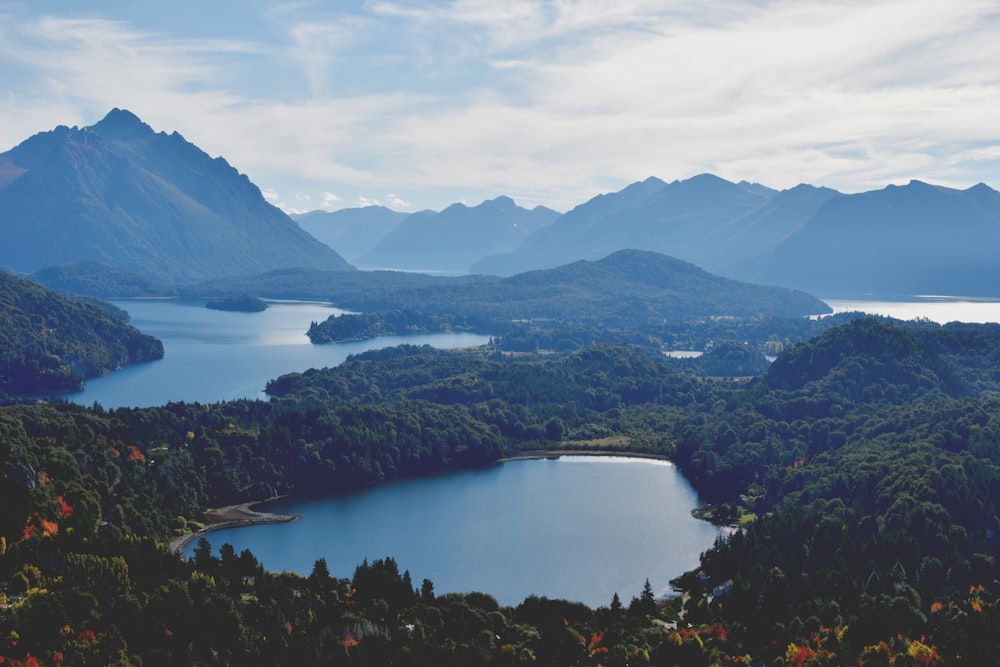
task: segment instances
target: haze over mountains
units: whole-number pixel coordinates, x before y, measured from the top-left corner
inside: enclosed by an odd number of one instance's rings
[[[185,282],[291,266],[346,270],[352,268],[333,250],[308,235],[285,214],[265,201],[258,188],[221,158],[213,159],[178,134],[157,133],[128,111],[115,109],[96,125],[81,128],[61,126],[34,136],[0,156],[0,266],[27,273],[52,265],[86,260],[133,271],[167,282]]]
[[[354,270],[344,257],[364,268],[503,276],[601,258],[621,249],[642,249],[681,259],[715,274],[745,282],[775,284],[826,296],[937,294],[996,296],[1000,267],[992,251],[1000,241],[1000,193],[982,184],[962,191],[919,182],[853,195],[804,184],[780,192],[760,183],[731,182],[708,173],[669,183],[653,177],[595,197],[563,214],[541,206],[528,211],[504,195],[472,207],[457,203],[442,210],[406,214],[379,207],[301,214],[293,219],[265,201],[258,188],[221,158],[213,159],[178,134],[157,133],[128,111],[116,109],[90,128],[61,127],[34,136],[0,156],[0,267],[24,274],[66,263],[77,278],[104,272],[130,272],[150,283],[173,285],[281,269]]]
[[[859,194],[843,194],[829,188],[802,184],[780,192],[758,183],[734,183],[707,173],[692,178],[668,183],[653,177],[592,199],[546,222],[546,217],[512,249],[483,253],[500,247],[495,230],[510,230],[527,213],[504,196],[471,208],[457,204],[438,214],[427,211],[404,217],[376,243],[368,209],[349,209],[326,215],[352,221],[355,237],[363,236],[372,249],[353,258],[360,264],[404,270],[431,270],[507,276],[531,270],[553,268],[583,259],[598,260],[617,250],[635,248],[650,250],[687,261],[718,275],[749,282],[780,285],[828,296],[942,294],[996,297],[1000,268],[992,251],[1000,241],[1000,194],[982,183],[964,191],[917,182]],[[499,201],[509,202],[506,216],[498,213]],[[509,243],[516,235],[508,234],[502,241]]]

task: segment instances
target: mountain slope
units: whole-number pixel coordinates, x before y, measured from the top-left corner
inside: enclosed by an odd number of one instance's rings
[[[185,282],[291,266],[346,270],[352,268],[337,254],[304,232],[289,217],[265,201],[258,188],[221,158],[213,159],[178,134],[157,133],[128,111],[115,109],[96,125],[83,128],[60,127],[34,136],[0,156],[0,230],[6,242],[0,247],[0,264],[21,272],[31,272],[46,266],[85,260],[138,272],[165,282]]]
[[[617,193],[598,196],[563,215],[550,226],[526,239],[516,251],[504,257],[487,257],[473,266],[474,271],[507,275],[513,270],[548,268],[580,259],[597,259],[617,250],[640,247],[707,267],[718,252],[708,240],[723,226],[765,205],[773,195],[771,190],[759,185],[733,183],[709,174],[702,174],[686,180],[667,184],[654,177],[632,185]],[[728,262],[712,264],[713,271]]]
[[[751,275],[757,281],[787,285],[817,293],[845,295],[880,294],[885,295],[930,294],[996,295],[1000,272],[996,251],[1000,244],[1000,194],[982,184],[963,191],[914,181],[905,186],[890,186],[882,190],[834,197],[821,207],[810,220],[767,255]]]
[[[396,211],[380,206],[365,206],[367,207],[343,209],[335,211],[312,211],[291,216],[304,230],[339,253],[348,261],[354,263],[359,257],[373,248],[387,234],[411,214]]]
[[[128,363],[157,359],[163,357],[163,346],[159,341],[117,321],[96,305],[75,301],[45,289],[35,283],[0,272],[0,394],[34,394],[78,389],[83,379],[103,374]]]
[[[508,197],[499,197],[474,207],[455,203],[439,213],[426,211],[410,215],[391,231],[372,249],[357,260],[360,266],[425,271],[466,272],[475,261],[483,256],[512,250],[531,234],[551,223],[559,214],[551,209],[540,207],[530,210],[521,207]]]

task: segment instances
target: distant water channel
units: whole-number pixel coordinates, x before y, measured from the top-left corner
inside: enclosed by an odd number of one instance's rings
[[[405,343],[446,348],[473,346],[488,342],[489,336],[466,333],[458,333],[384,337],[372,340],[328,345],[313,345],[305,334],[312,321],[322,321],[331,315],[343,312],[324,304],[303,302],[272,302],[266,311],[255,313],[209,310],[199,302],[168,299],[144,299],[112,302],[130,313],[132,326],[163,341],[166,353],[162,360],[128,366],[107,375],[87,381],[83,391],[66,396],[71,401],[88,406],[98,401],[105,408],[159,406],[171,401],[204,402],[211,403],[242,398],[267,399],[263,391],[268,380],[287,373],[338,365],[350,355]]]
[[[1000,323],[1000,300],[946,296],[915,296],[908,300],[867,300],[823,299],[836,313],[856,311],[904,320],[922,318],[941,324],[952,322],[981,323]]]
[[[214,551],[227,541],[239,552],[248,547],[267,569],[295,571],[308,576],[316,559],[324,557],[333,576],[349,577],[361,561],[394,556],[401,570],[408,569],[417,588],[425,577],[434,583],[436,593],[480,591],[493,595],[502,604],[516,605],[531,594],[580,601],[592,606],[608,605],[616,591],[625,605],[640,592],[647,577],[659,595],[669,592],[669,579],[697,566],[700,553],[712,545],[720,530],[690,515],[698,500],[687,480],[669,462],[632,458],[578,456],[505,462],[486,469],[387,483],[356,494],[312,500],[280,501],[266,505],[269,511],[300,514],[305,518],[291,523],[252,526],[208,533]],[[185,552],[189,556],[196,545],[192,542]]]

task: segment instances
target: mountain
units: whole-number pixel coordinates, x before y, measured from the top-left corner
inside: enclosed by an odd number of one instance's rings
[[[46,266],[88,260],[145,275],[159,281],[180,283],[284,267],[351,270],[342,257],[310,236],[281,211],[266,202],[257,187],[221,158],[213,159],[178,134],[157,133],[129,111],[114,109],[96,125],[82,128],[61,126],[34,136],[0,156],[0,233],[5,241],[0,248],[0,264],[19,272],[32,272]]]
[[[80,389],[83,379],[101,375],[129,363],[163,358],[163,343],[115,319],[104,309],[94,304],[79,302],[45,289],[33,282],[0,272],[0,394],[14,395],[39,394]]]
[[[702,250],[704,267],[739,279],[752,279],[754,269],[762,256],[769,252],[802,226],[828,201],[839,194],[836,190],[804,184],[800,184],[792,188],[775,193],[761,206],[715,229],[706,237]]]
[[[996,296],[1000,273],[997,251],[1000,246],[1000,193],[981,184],[963,191],[911,180],[906,186],[889,186],[881,190],[831,198],[806,223],[767,254],[749,277],[758,281],[781,284],[822,294],[851,295],[879,294],[884,295],[943,294]]]
[[[380,206],[367,206],[367,207],[343,209],[335,211],[312,211],[302,214],[295,214],[291,216],[305,231],[335,250],[351,263],[355,263],[359,257],[373,248],[387,234],[391,231],[410,214],[399,212]]]
[[[501,257],[487,257],[473,265],[473,271],[503,275],[534,268],[547,268],[579,259],[596,259],[616,250],[639,247],[682,259],[717,272],[732,265],[734,251],[742,261],[747,251],[739,244],[728,247],[728,254],[723,252],[717,237],[722,229],[764,207],[778,193],[759,184],[733,183],[710,174],[704,174],[669,184],[653,177],[631,185],[617,193],[600,195],[566,213],[551,225],[528,238],[513,252]]]
[[[533,233],[549,224],[559,216],[558,212],[540,206],[530,210],[520,207],[510,197],[499,197],[472,207],[457,203],[440,212],[426,211],[410,215],[391,231],[371,250],[358,258],[358,266],[423,271],[466,273],[475,261],[484,256],[512,250]]]

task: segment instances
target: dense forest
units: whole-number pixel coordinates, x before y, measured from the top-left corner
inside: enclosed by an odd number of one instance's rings
[[[105,306],[68,298],[45,289],[32,282],[0,272],[0,403],[5,397],[29,394],[46,395],[54,392],[79,390],[84,379],[104,374],[128,363],[157,359],[163,357],[163,346],[159,341],[122,322],[123,313],[109,304]]]
[[[355,356],[338,367],[278,377],[267,388],[273,399],[128,410],[57,405],[0,408],[0,578],[6,585],[0,619],[0,656],[8,664],[281,664],[880,665],[989,664],[1000,652],[997,555],[1000,536],[1000,326],[905,324],[856,317],[784,350],[767,370],[749,381],[702,376],[643,347],[604,344],[560,356],[508,355],[493,347],[459,353],[404,346]],[[350,579],[333,578],[321,558],[308,574],[264,573],[252,553],[200,544],[188,562],[164,549],[163,540],[203,526],[205,508],[278,495],[350,489],[398,476],[483,465],[522,450],[601,449],[614,441],[618,451],[658,453],[672,457],[710,505],[705,514],[736,527],[703,556],[701,567],[676,579],[679,596],[658,602],[647,587],[594,610],[569,601],[528,598],[515,607],[501,607],[486,593],[440,594],[390,557],[359,565]],[[741,355],[737,345],[721,346],[723,358]]]

